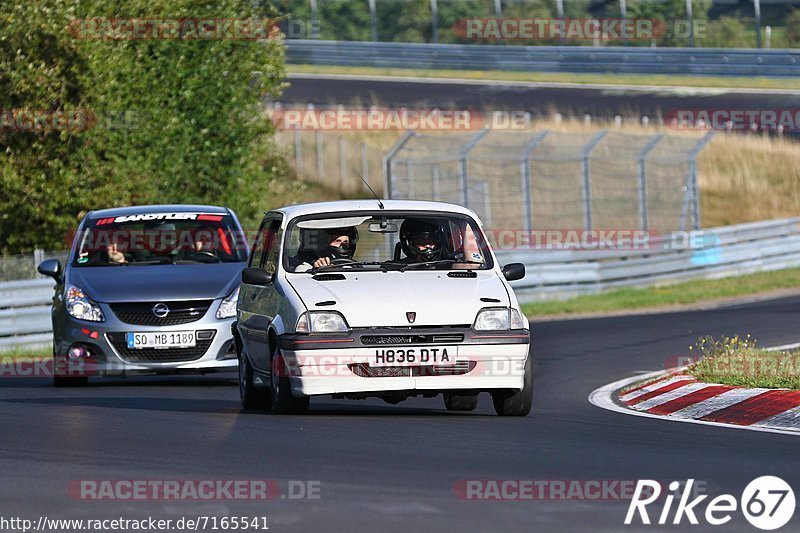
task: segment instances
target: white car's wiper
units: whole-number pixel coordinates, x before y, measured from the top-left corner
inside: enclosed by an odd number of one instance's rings
[[[305,271],[314,274],[326,271],[332,271],[335,269],[341,269],[344,271],[350,271],[352,267],[359,268],[365,266],[377,266],[381,267],[380,270],[404,270],[407,265],[404,264],[388,262],[370,261],[354,261],[350,263],[331,264],[310,269],[311,270]]]

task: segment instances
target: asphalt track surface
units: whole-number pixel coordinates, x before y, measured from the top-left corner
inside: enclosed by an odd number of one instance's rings
[[[702,334],[752,333],[762,344],[783,344],[798,340],[800,296],[712,310],[667,314],[534,323],[535,393],[533,414],[525,418],[497,418],[485,394],[475,412],[455,415],[444,410],[441,399],[414,399],[392,407],[379,400],[361,401],[314,399],[309,416],[281,416],[241,410],[233,376],[96,379],[85,389],[53,389],[45,378],[5,378],[0,381],[0,516],[29,518],[177,518],[197,516],[265,516],[271,531],[621,531],[628,501],[463,501],[451,490],[459,480],[480,479],[578,480],[701,479],[712,496],[728,492],[738,498],[748,481],[763,475],[778,475],[800,490],[800,459],[796,437],[633,417],[590,406],[587,397],[593,389],[639,371],[658,369]],[[320,500],[226,501],[81,501],[66,496],[69,481],[80,480],[211,479],[319,480]],[[721,531],[753,530],[738,512]],[[800,531],[798,514],[782,531]],[[642,524],[625,530],[652,530]],[[714,529],[703,525],[690,528],[694,531]],[[649,513],[655,521],[661,507]]]
[[[534,116],[547,115],[554,112],[582,117],[586,114],[607,119],[616,115],[656,117],[679,110],[771,110],[800,108],[800,91],[727,91],[723,89],[690,89],[611,87],[596,88],[564,87],[541,87],[517,85],[512,82],[491,84],[426,81],[401,81],[397,80],[321,77],[294,74],[288,80],[291,85],[280,98],[282,103],[328,105],[337,104],[359,106],[372,104],[393,107],[484,109],[531,112]]]

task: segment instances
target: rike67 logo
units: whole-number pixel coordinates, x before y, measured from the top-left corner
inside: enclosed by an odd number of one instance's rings
[[[705,519],[706,523],[714,526],[727,524],[739,509],[752,526],[762,530],[775,530],[787,524],[792,517],[795,510],[795,496],[791,486],[782,479],[774,476],[762,476],[751,481],[746,487],[738,500],[731,494],[722,494],[704,503],[709,495],[699,495],[690,500],[694,479],[688,479],[684,484],[674,480],[668,487],[669,491],[663,499],[663,505],[655,523],[661,525],[669,524],[680,525],[684,518],[692,525],[699,525],[698,516]],[[656,510],[661,503],[662,493],[662,485],[656,480],[639,480],[627,512],[624,523],[630,525],[639,521],[647,525],[653,523],[648,512],[648,506],[659,501],[651,510]],[[678,502],[673,511],[673,504],[677,498]]]

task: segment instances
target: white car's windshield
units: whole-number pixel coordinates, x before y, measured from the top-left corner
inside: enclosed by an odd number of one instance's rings
[[[474,220],[463,215],[434,213],[355,213],[357,214],[327,215],[299,218],[290,224],[284,247],[284,268],[289,272],[309,272],[353,270],[366,271],[432,269],[487,269],[492,267],[491,255],[480,230]]]

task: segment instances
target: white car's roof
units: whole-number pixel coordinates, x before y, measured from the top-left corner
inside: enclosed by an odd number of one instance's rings
[[[333,213],[367,211],[371,212],[380,211],[378,200],[372,199],[347,200],[326,202],[308,203],[283,207],[273,210],[283,213],[289,219],[304,215],[328,213]],[[404,200],[389,200],[381,199],[386,211],[421,211],[464,214],[478,220],[477,216],[474,211],[459,205],[440,202]]]

